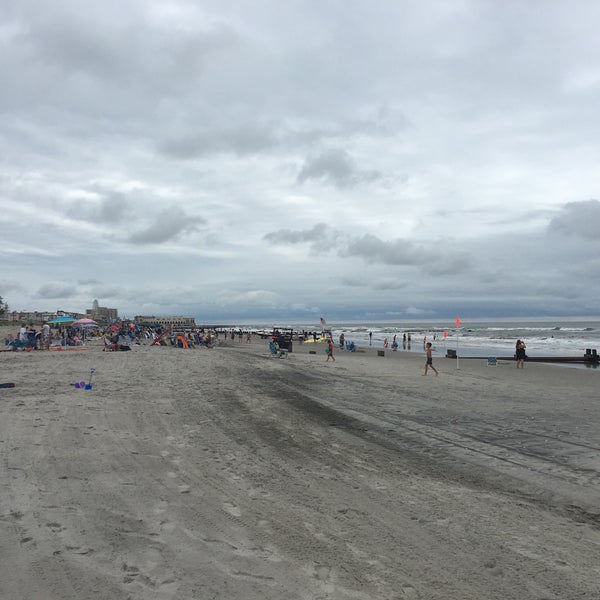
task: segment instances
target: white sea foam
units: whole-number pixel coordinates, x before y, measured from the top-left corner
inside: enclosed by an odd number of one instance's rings
[[[481,320],[463,319],[458,332],[453,321],[404,321],[380,323],[354,322],[328,324],[336,342],[343,331],[346,341],[352,341],[358,346],[372,346],[381,348],[386,337],[390,348],[394,334],[400,350],[423,352],[423,340],[432,341],[438,353],[444,353],[448,349],[459,349],[459,354],[478,356],[513,356],[517,339],[525,340],[528,356],[579,356],[585,354],[587,349],[600,349],[600,317],[585,318],[548,318]],[[296,330],[321,331],[321,325],[290,324]],[[411,334],[410,348],[403,345],[403,336]]]

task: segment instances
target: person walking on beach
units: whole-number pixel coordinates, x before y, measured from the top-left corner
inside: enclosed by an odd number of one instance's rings
[[[524,361],[526,357],[526,353],[525,351],[526,347],[525,342],[519,339],[516,343],[516,351],[515,355],[516,363],[516,368],[524,368]]]
[[[426,360],[425,369],[423,374],[425,377],[428,373],[429,366],[435,373],[437,377],[439,374],[437,370],[432,363],[432,343],[427,341],[426,346]]]
[[[334,349],[334,345],[332,340],[330,337],[327,342],[328,346],[326,363],[330,360],[330,357],[335,363],[335,359],[333,353]]]

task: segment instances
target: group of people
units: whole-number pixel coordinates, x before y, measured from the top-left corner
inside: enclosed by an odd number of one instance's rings
[[[405,332],[402,337],[402,343],[403,349],[409,349],[410,351],[412,338],[410,332],[407,333]],[[391,347],[393,351],[397,351],[399,347],[396,334],[395,333],[392,339]],[[385,337],[383,341],[383,347],[388,349],[389,345],[388,337]],[[372,333],[369,333],[370,343],[369,345],[372,345]]]
[[[44,321],[41,331],[37,331],[33,324],[28,325],[22,324],[16,338],[10,333],[5,341],[6,349],[15,350],[23,349],[28,350],[50,350],[50,346],[52,339],[52,332],[48,323]]]
[[[519,339],[516,343],[515,359],[517,368],[524,368],[524,364],[526,357],[526,345],[524,341]],[[439,375],[438,370],[433,366],[432,347],[432,342],[425,342],[426,361],[423,375],[426,376],[430,368],[434,372],[436,376]],[[333,341],[330,337],[327,342],[328,346],[327,351],[326,349],[327,356],[326,363],[330,360],[336,361],[333,355],[334,346]],[[342,333],[339,339],[340,348],[344,349],[344,334]],[[383,345],[386,347],[387,337]]]

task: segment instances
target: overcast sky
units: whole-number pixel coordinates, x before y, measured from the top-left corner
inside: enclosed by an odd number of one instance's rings
[[[600,3],[595,0],[498,1],[494,0],[283,0],[105,0],[101,2],[0,0],[0,221],[2,226],[0,292],[12,310],[86,310],[97,297],[101,306],[117,307],[121,315],[194,315],[202,322],[295,321],[425,318],[600,314]]]

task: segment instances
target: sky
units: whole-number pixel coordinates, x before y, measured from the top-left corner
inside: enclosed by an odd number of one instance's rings
[[[201,322],[239,323],[255,321],[384,320],[600,314],[600,35],[600,4],[595,0],[558,1],[434,0],[285,0],[105,0],[101,2],[0,0],[0,226],[0,294],[12,310],[86,311],[96,298],[101,306],[118,308],[120,315],[194,316]]]

